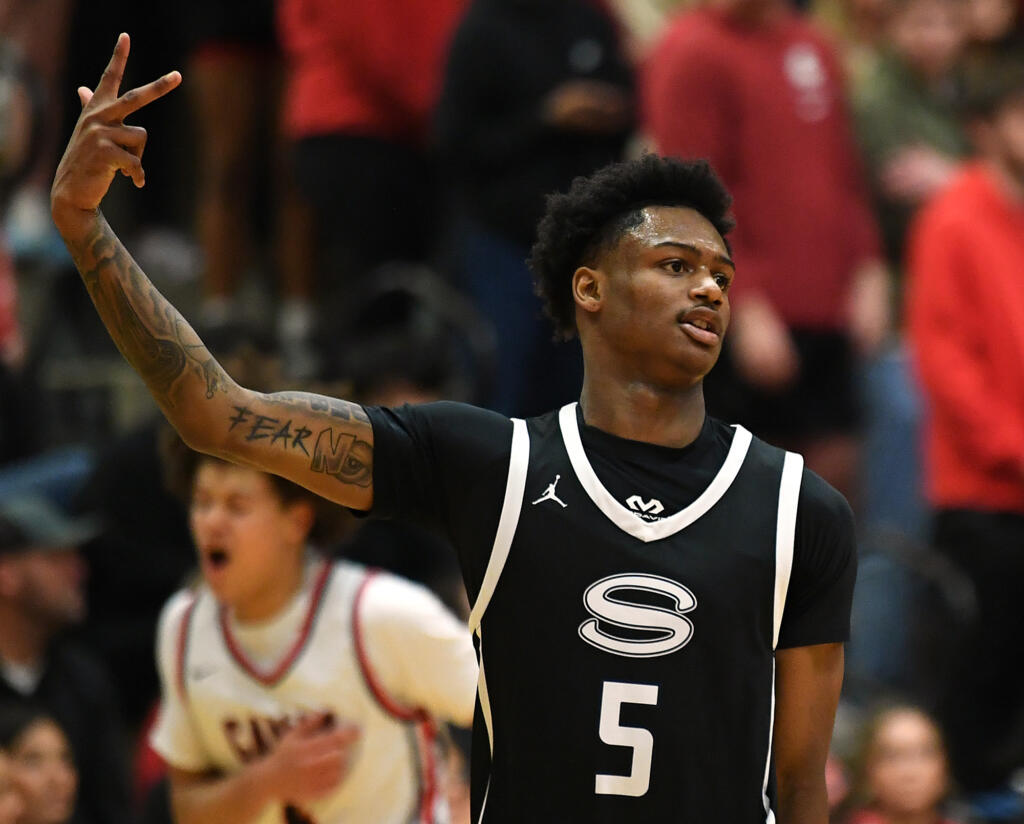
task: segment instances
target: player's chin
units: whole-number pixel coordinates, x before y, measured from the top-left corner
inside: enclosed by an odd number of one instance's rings
[[[676,367],[689,378],[702,379],[711,371],[718,361],[721,353],[721,344],[713,346],[686,346],[683,351],[677,352]]]

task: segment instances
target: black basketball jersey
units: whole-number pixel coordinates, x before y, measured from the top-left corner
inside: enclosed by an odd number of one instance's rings
[[[637,516],[656,509],[657,500],[629,500],[630,510],[608,492],[591,467],[580,438],[575,403],[557,412],[514,424],[507,483],[497,533],[469,625],[476,633],[481,666],[473,771],[474,822],[725,822],[735,824],[773,822],[774,785],[770,759],[774,703],[774,659],[791,567],[802,458],[765,444],[737,426],[727,457],[708,488],[680,512],[657,520]]]

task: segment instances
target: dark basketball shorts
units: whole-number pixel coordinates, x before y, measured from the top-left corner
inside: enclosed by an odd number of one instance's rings
[[[186,43],[192,51],[205,53],[220,48],[240,48],[266,50],[272,52],[276,50],[276,32],[273,0],[191,0],[185,5],[189,12],[184,19]]]
[[[861,419],[857,359],[848,335],[837,331],[790,329],[800,360],[800,372],[795,382],[777,392],[770,392],[750,384],[737,373],[727,341],[717,365],[704,380],[705,394],[709,414],[730,423],[739,423],[766,440],[788,442],[839,434],[853,434],[858,430]]]

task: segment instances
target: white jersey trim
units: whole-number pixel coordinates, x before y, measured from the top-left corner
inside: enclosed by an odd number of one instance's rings
[[[480,589],[469,617],[469,628],[474,633],[477,629],[496,587],[510,550],[519,521],[525,488],[529,461],[530,441],[526,423],[523,419],[512,419],[513,429],[508,475],[501,515],[487,566]]]
[[[778,506],[775,554],[775,578],[772,649],[777,647],[792,569],[796,521],[804,461],[801,455],[787,451],[781,475]],[[762,792],[766,824],[775,824],[776,818],[768,796],[768,788],[772,755],[775,706],[776,702],[775,681],[776,664],[773,656],[772,669],[771,706],[768,741]]]
[[[776,563],[772,646],[773,650],[777,647],[792,569],[797,513],[804,461],[802,456],[788,451],[785,457],[780,485],[777,522],[776,545]]]
[[[768,743],[768,749],[765,766],[762,791],[763,804],[766,816],[764,824],[775,824],[776,818],[771,806],[768,794],[768,788],[772,755],[774,721],[775,703],[775,678],[776,664],[773,656],[772,665],[772,676],[771,699],[770,717]]]
[[[735,434],[727,456],[715,477],[701,495],[685,508],[671,516],[657,521],[644,521],[622,504],[604,487],[591,466],[582,444],[576,413],[577,403],[569,403],[559,411],[559,422],[563,440],[573,469],[582,486],[596,506],[623,531],[644,542],[660,540],[673,535],[694,522],[712,508],[722,497],[735,479],[747,454],[752,438],[751,433],[741,426],[735,426]]]
[[[482,714],[487,732],[490,755],[493,760],[493,738],[493,721],[486,679],[484,664],[482,632],[479,627],[475,630],[478,637],[479,674],[478,676],[478,695]],[[489,791],[490,777],[488,777],[478,822],[482,822],[484,818]]]

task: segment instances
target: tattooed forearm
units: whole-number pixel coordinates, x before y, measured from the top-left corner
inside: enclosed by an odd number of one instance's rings
[[[112,304],[117,321],[115,341],[121,350],[136,366],[147,383],[166,397],[175,381],[186,367],[185,352],[178,342],[155,337],[143,322],[131,304],[120,283],[115,282],[108,288],[113,297]],[[136,354],[141,355],[138,359],[132,357]]]
[[[150,283],[101,216],[97,216],[96,222],[82,242],[69,244],[74,261],[97,308],[117,346],[150,387],[158,401],[168,406],[174,406],[172,392],[184,374],[191,373],[200,381],[208,400],[217,392],[227,391],[230,381],[206,348],[181,316]]]

